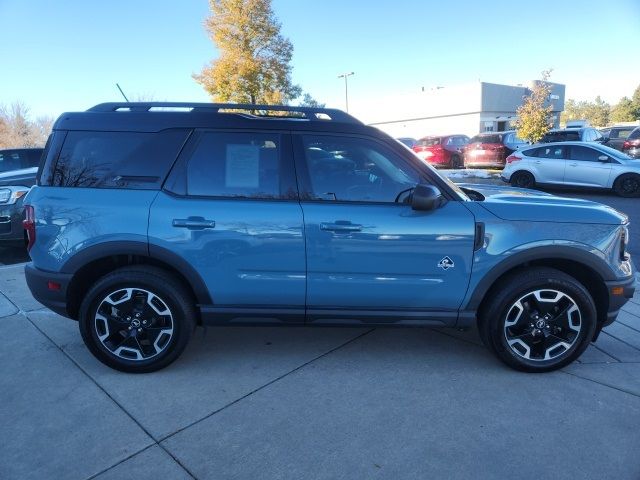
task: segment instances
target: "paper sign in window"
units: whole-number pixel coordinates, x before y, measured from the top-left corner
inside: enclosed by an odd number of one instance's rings
[[[259,188],[259,147],[245,144],[228,144],[226,152],[225,186],[233,188]]]

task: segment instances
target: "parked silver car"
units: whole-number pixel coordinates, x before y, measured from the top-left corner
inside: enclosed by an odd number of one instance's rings
[[[538,144],[515,152],[506,159],[505,167],[501,175],[502,180],[518,187],[531,188],[537,185],[563,185],[577,187],[612,189],[620,196],[629,197],[640,197],[640,161],[633,159],[627,155],[612,148],[595,143],[575,142],[559,142],[548,144]]]

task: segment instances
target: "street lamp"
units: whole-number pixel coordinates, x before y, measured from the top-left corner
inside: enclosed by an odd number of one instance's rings
[[[344,73],[338,76],[337,78],[344,78],[345,86],[345,99],[346,109],[347,113],[349,111],[348,100],[348,77],[354,75],[354,72],[350,72],[348,73]]]

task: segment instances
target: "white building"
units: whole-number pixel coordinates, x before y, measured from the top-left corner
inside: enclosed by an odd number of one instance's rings
[[[522,104],[523,98],[529,91],[528,87],[502,85],[483,82],[428,89],[414,93],[399,94],[379,99],[375,104],[363,105],[354,105],[352,112],[365,123],[375,126],[395,137],[408,137],[419,138],[427,135],[458,134],[475,135],[480,132],[491,131],[501,131],[511,129],[516,117],[516,110]],[[564,108],[565,86],[561,84],[553,84],[549,102],[553,107],[555,127],[559,126],[559,117]]]

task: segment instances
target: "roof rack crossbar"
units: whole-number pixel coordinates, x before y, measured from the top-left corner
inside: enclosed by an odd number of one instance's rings
[[[291,112],[301,114],[301,118],[313,121],[325,121],[330,120],[339,122],[360,124],[363,123],[347,113],[337,109],[309,107],[276,105],[233,104],[213,103],[171,102],[109,102],[96,105],[86,111],[93,112],[114,112],[119,111],[148,112],[154,109],[189,109],[194,112],[209,113],[223,113],[228,110],[235,110],[251,112]],[[248,113],[256,118],[275,117],[272,116]]]

